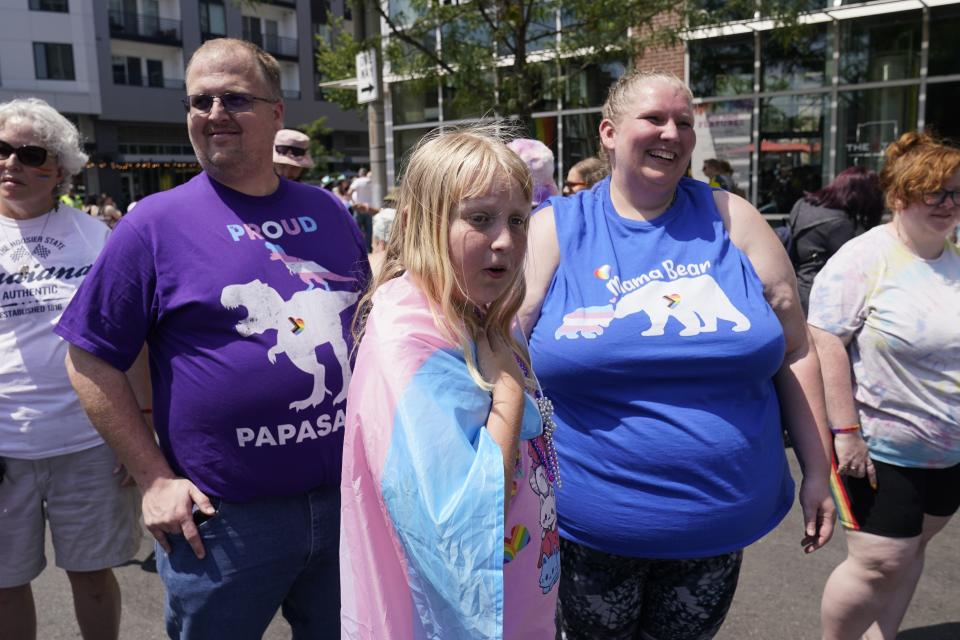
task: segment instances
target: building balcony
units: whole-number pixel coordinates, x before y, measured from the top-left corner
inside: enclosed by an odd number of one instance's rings
[[[296,60],[298,56],[298,40],[295,38],[291,38],[268,34],[252,32],[245,30],[243,34],[243,39],[256,44],[269,53],[279,58],[291,60]]]
[[[115,73],[114,84],[122,86],[127,86],[184,90],[185,88],[185,83],[183,79],[163,78],[125,78],[117,77]]]
[[[125,39],[180,46],[182,42],[180,21],[151,15],[139,14],[130,12],[111,10],[109,13],[110,37]]]

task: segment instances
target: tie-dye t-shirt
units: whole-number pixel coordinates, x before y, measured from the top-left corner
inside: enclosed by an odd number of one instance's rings
[[[960,250],[948,242],[939,258],[925,261],[911,252],[893,235],[892,227],[884,224],[850,241],[829,261],[817,277],[811,293],[808,323],[842,338],[852,337],[849,348],[855,382],[855,397],[864,434],[873,458],[889,464],[907,467],[944,468],[960,463],[960,413],[957,409],[960,398]]]

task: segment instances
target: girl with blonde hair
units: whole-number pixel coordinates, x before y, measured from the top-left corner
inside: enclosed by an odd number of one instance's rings
[[[559,477],[550,435],[549,402],[539,393],[514,317],[525,293],[522,274],[532,183],[527,166],[506,146],[494,125],[431,135],[412,151],[399,193],[395,226],[381,271],[362,302],[356,325],[359,347],[348,399],[342,483],[341,560],[342,629],[345,638],[553,638],[559,560],[553,484]]]

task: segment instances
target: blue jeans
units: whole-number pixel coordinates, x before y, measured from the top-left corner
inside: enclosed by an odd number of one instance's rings
[[[172,549],[169,555],[156,545],[157,568],[167,591],[165,616],[168,636],[174,639],[260,639],[279,608],[291,626],[294,640],[340,639],[339,540],[340,498],[339,487],[322,487],[305,495],[240,504],[214,500],[218,513],[198,526],[207,556],[198,560],[182,536],[167,534]]]

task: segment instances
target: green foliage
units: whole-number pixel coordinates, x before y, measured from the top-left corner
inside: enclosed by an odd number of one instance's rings
[[[315,162],[315,166],[305,172],[303,179],[308,182],[319,182],[323,176],[329,173],[329,159],[342,157],[341,153],[327,147],[324,143],[332,133],[332,129],[326,126],[326,117],[320,117],[312,122],[299,125],[295,128],[310,137],[310,154]]]
[[[354,77],[356,54],[371,44],[366,42],[358,42],[344,27],[343,18],[334,17],[329,25],[330,41],[320,34],[316,35],[315,58],[316,69],[323,81],[339,80]],[[321,88],[325,100],[335,103],[345,110],[357,109],[356,91],[352,89]]]
[[[444,110],[470,117],[493,112],[528,120],[531,113],[549,107],[566,84],[569,76],[611,59],[634,60],[650,48],[677,44],[682,30],[722,22],[753,19],[758,12],[784,26],[777,33],[786,43],[803,35],[796,27],[798,13],[809,8],[812,0],[693,0],[685,3],[672,0],[391,0],[387,3],[352,0],[360,13],[362,7],[372,10],[388,25],[389,34],[382,42],[376,37],[359,44],[337,24],[333,24],[333,43],[319,42],[317,65],[327,80],[354,76],[354,56],[362,47],[379,47],[393,77],[409,78],[411,91],[434,90],[440,82],[444,88]],[[333,91],[329,97],[345,107],[350,102]]]

